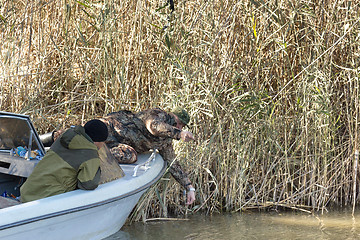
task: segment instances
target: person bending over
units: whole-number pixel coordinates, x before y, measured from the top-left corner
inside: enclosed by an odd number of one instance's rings
[[[167,112],[159,108],[149,109],[135,113],[125,110],[111,113],[99,120],[105,123],[108,127],[109,134],[108,138],[105,142],[116,159],[121,163],[134,163],[137,159],[137,155],[152,149],[157,149],[164,160],[171,164],[169,171],[172,175],[187,191],[187,204],[192,204],[195,199],[195,190],[189,178],[187,173],[183,170],[178,161],[174,161],[175,157],[175,152],[173,146],[172,140],[182,140],[186,142],[194,140],[193,133],[182,129],[191,121],[189,115],[185,109],[177,107],[172,112]]]

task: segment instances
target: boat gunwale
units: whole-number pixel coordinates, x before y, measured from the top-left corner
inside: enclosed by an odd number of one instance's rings
[[[32,223],[43,220],[60,216],[70,214],[76,212],[84,211],[90,209],[105,205],[118,201],[119,201],[127,197],[132,196],[138,193],[147,189],[161,178],[166,170],[167,166],[166,162],[162,160],[163,164],[162,168],[155,178],[143,185],[125,194],[120,195],[116,197],[111,198],[82,206],[77,207],[64,210],[52,213],[46,214],[40,216],[27,219],[7,224],[0,226],[0,231]]]

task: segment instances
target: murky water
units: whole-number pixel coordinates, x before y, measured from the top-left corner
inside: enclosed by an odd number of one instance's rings
[[[199,215],[188,216],[188,220],[166,221],[159,221],[143,223],[134,223],[130,225],[125,225],[122,230],[111,236],[105,239],[110,240],[120,239],[123,240],[152,240],[167,239],[176,240],[184,239],[188,240],[219,239],[233,240],[244,239],[322,239],[326,240],[339,239],[360,239],[360,211],[356,213],[353,219],[351,212],[338,211],[319,215],[314,215],[303,213],[285,212],[287,213],[265,212],[239,213],[215,215],[211,216]]]

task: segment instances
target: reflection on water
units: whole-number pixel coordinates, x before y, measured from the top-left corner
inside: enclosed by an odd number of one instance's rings
[[[182,239],[190,240],[217,239],[227,239],[231,240],[246,239],[332,239],[360,239],[360,212],[355,214],[354,219],[350,213],[337,211],[320,215],[313,215],[301,213],[291,213],[260,212],[226,214],[209,216],[200,215],[190,216],[188,221],[162,221],[143,223],[134,223],[130,225],[126,225],[121,229],[123,230],[105,239],[110,240],[120,239],[125,240],[150,240],[169,239],[173,240]]]

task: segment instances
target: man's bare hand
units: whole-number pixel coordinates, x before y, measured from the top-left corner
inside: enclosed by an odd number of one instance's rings
[[[194,138],[194,137],[192,133],[188,131],[184,130],[182,132],[181,130],[180,137],[184,142],[188,142],[195,139]]]
[[[192,204],[195,200],[196,199],[195,196],[195,192],[193,191],[188,191],[187,194],[187,200],[186,205],[188,205]],[[190,184],[189,189],[193,188],[192,184],[191,186]]]

